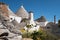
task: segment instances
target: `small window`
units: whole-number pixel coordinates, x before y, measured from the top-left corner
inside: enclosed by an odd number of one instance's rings
[[[11,19],[12,21],[12,18]]]
[[[6,21],[8,20],[3,20]]]
[[[47,27],[47,29],[50,29],[50,27]]]

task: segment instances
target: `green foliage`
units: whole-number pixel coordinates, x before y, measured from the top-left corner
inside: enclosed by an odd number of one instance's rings
[[[27,35],[27,32],[23,34],[22,35],[23,38],[31,38],[32,36],[31,36],[31,33],[28,33],[28,35]],[[27,36],[28,36],[28,37]]]
[[[27,19],[25,17],[24,20],[23,18],[21,22],[27,22]]]
[[[32,39],[35,40],[58,40],[57,37],[56,37],[50,33],[45,32],[47,31],[43,31],[41,30],[40,32],[40,29],[37,33],[36,30],[33,34],[32,32]]]
[[[27,29],[27,35],[25,36],[29,37],[28,31],[30,27],[31,29],[31,25],[26,25]]]
[[[31,25],[26,25],[27,28],[31,28]]]
[[[29,33],[28,32],[28,37],[33,39],[34,40],[58,40],[57,37],[56,38],[53,34],[49,33],[45,32],[47,31],[40,30],[38,31],[34,31],[33,33]],[[27,36],[26,37],[27,34],[25,34],[22,36],[26,38]]]

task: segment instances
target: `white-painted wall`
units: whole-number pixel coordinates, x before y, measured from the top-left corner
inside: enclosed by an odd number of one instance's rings
[[[15,17],[15,20],[19,23],[20,23],[22,18],[20,17]]]
[[[30,25],[32,25],[33,23],[34,27],[36,25],[35,22],[30,20]]]
[[[32,22],[34,20],[33,17],[33,13],[31,13],[33,12],[29,13],[29,18]]]
[[[39,25],[43,27],[47,25],[48,22],[47,21],[45,22],[40,22]]]
[[[20,23],[22,18],[17,16],[11,16],[10,14],[9,18],[10,16],[10,22],[14,20],[15,20],[19,23]],[[12,19],[11,20],[11,18],[12,18]]]
[[[34,18],[33,17],[33,13],[31,13],[33,12],[29,13],[29,20],[30,26],[31,24],[35,25]]]

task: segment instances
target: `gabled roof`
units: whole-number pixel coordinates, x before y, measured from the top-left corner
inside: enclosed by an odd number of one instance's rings
[[[16,15],[21,17],[24,18],[28,18],[28,13],[22,5],[18,11],[17,11]]]

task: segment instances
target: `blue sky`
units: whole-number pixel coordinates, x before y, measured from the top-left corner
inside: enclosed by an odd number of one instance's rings
[[[46,16],[44,17],[48,20],[46,21],[53,21],[54,19],[53,20],[55,14],[56,16],[56,17],[57,22],[59,18],[60,20],[60,0],[0,0],[0,2],[3,2],[9,5],[10,9],[15,13],[16,13],[18,9],[19,9],[22,4],[23,4],[24,8],[28,11],[32,10],[34,13],[34,19],[36,19],[42,16]]]

